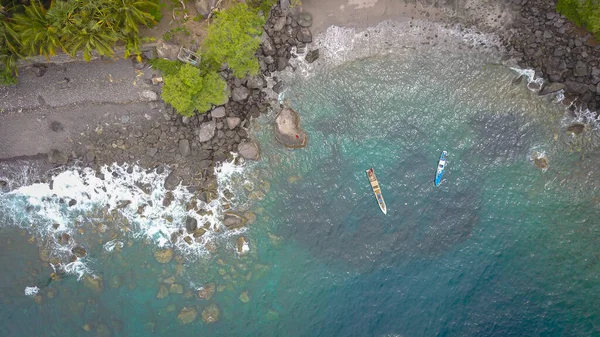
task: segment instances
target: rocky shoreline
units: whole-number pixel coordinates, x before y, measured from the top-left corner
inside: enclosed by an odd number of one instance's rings
[[[507,56],[517,61],[520,68],[529,68],[536,71],[536,75],[545,79],[544,87],[538,88],[541,96],[564,90],[565,99],[563,103],[570,106],[571,111],[590,109],[597,117],[600,106],[600,42],[589,33],[571,23],[563,16],[555,11],[556,1],[552,0],[512,0],[510,8],[517,14],[512,23],[511,27],[503,33],[505,46],[508,52]]]

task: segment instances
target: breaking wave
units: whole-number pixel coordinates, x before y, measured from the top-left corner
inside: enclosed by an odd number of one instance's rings
[[[99,240],[103,243],[100,248],[107,252],[122,248],[126,237],[152,242],[158,247],[171,247],[191,260],[209,252],[205,245],[218,237],[241,233],[242,229],[232,231],[225,228],[221,220],[225,209],[222,205],[235,203],[235,198],[225,190],[235,191],[231,181],[235,177],[237,181],[243,181],[244,166],[234,162],[225,162],[215,168],[218,198],[207,203],[194,197],[185,186],[180,185],[171,191],[165,189],[165,181],[170,173],[169,169],[145,170],[136,165],[129,164],[104,166],[97,171],[90,168],[72,168],[54,175],[48,183],[35,183],[19,187],[6,193],[0,192],[0,218],[6,225],[20,227],[35,235],[40,245],[40,257],[52,266],[56,272],[76,275],[79,279],[84,275],[93,273],[90,253]],[[186,231],[186,222],[194,221],[201,230],[200,235]]]

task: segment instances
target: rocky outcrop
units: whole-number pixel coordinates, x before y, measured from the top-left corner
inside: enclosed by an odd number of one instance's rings
[[[513,21],[512,28],[505,35],[505,44],[508,50],[509,56],[518,61],[519,66],[523,68],[534,68],[536,74],[545,78],[546,83],[539,93],[543,95],[552,93],[560,90],[564,90],[567,102],[576,102],[572,109],[582,108],[597,112],[600,107],[600,47],[600,41],[596,40],[592,35],[576,27],[563,16],[555,12],[555,1],[542,1],[512,0],[511,7],[519,16]]]
[[[238,146],[238,152],[243,158],[251,160],[258,160],[260,157],[260,153],[259,148],[256,142],[252,141],[246,141],[248,142],[240,143]]]
[[[275,136],[278,141],[288,148],[301,148],[307,145],[307,134],[299,127],[300,120],[296,111],[288,107],[284,107],[278,114],[275,120]]]

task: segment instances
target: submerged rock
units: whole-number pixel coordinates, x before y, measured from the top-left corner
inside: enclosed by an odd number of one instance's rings
[[[549,167],[549,162],[547,156],[543,153],[534,153],[532,157],[534,163],[536,167],[544,171]]]
[[[225,226],[229,229],[234,229],[242,227],[245,225],[246,219],[240,215],[234,212],[226,212],[224,215],[224,220],[223,222]]]
[[[567,129],[567,133],[571,133],[577,135],[581,134],[584,130],[585,128],[585,124],[579,123],[573,123],[575,124],[571,124]]]
[[[306,146],[307,136],[305,132],[299,126],[299,122],[300,122],[298,114],[292,109],[287,107],[280,111],[275,120],[275,136],[278,141],[288,148],[301,148]]]
[[[184,307],[180,312],[178,315],[178,319],[182,325],[185,325],[191,323],[196,320],[197,314],[196,310],[192,307]]]
[[[80,258],[84,257],[87,253],[85,249],[86,248],[84,248],[80,246],[75,246],[77,247],[72,248],[71,252],[76,256],[79,258]]]
[[[84,286],[89,289],[90,289],[95,292],[102,292],[103,288],[103,282],[102,277],[98,276],[94,276],[86,274],[83,279]]]
[[[250,301],[250,297],[248,291],[245,291],[241,293],[239,297],[240,301],[242,301],[244,303],[248,303]]]
[[[173,251],[170,249],[164,249],[162,250],[156,251],[154,254],[156,260],[160,263],[165,264],[171,261],[171,260],[173,256]]]
[[[216,288],[216,284],[214,283],[209,283],[204,286],[198,290],[198,298],[208,300],[212,299],[213,295],[215,294]]]
[[[202,312],[202,317],[205,323],[213,323],[218,321],[220,317],[220,311],[217,305],[215,304],[211,304],[205,308]]]
[[[240,236],[242,237],[239,237],[236,243],[237,253],[241,256],[245,255],[249,252],[250,248],[249,250],[248,240],[243,236]]]
[[[166,298],[169,294],[169,289],[167,289],[167,287],[163,285],[160,285],[158,293],[156,297],[156,298],[161,299]]]

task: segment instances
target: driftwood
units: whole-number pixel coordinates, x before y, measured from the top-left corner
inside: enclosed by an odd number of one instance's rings
[[[215,5],[215,6],[212,7],[208,16],[207,15],[207,20],[210,24],[210,21],[209,21],[214,12],[214,11],[218,9],[222,1],[223,0],[219,0]]]

